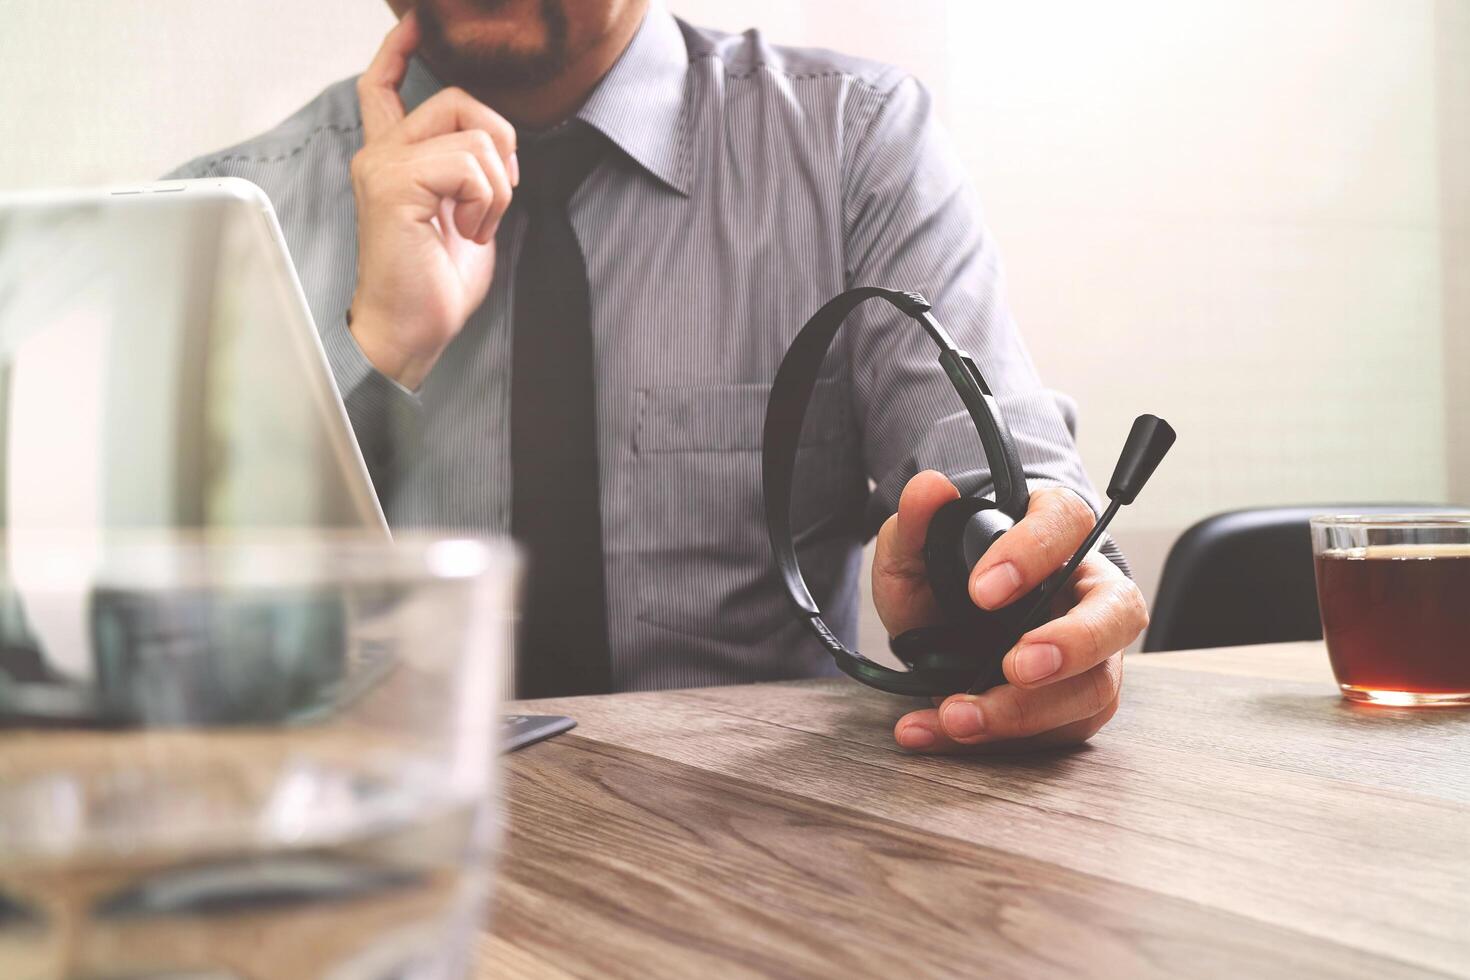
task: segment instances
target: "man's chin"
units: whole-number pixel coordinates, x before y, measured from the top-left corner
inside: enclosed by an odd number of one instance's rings
[[[558,0],[419,0],[418,14],[422,32],[421,49],[427,61],[445,81],[467,87],[507,89],[533,88],[556,78],[567,66],[567,22]]]

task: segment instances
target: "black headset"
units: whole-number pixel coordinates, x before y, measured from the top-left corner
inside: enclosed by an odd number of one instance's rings
[[[997,611],[982,610],[969,599],[969,574],[989,546],[1026,514],[1030,493],[1013,439],[991,391],[970,355],[957,347],[919,293],[870,286],[850,289],[823,305],[800,330],[779,366],[769,398],[763,436],[763,492],[768,531],[778,574],[797,615],[827,649],[844,672],[872,687],[907,696],[944,696],[962,691],[978,692],[1003,682],[1002,658],[1023,633],[1051,617],[1051,600],[1099,539],[1121,506],[1132,503],[1176,438],[1173,429],[1161,419],[1147,414],[1136,419],[1108,488],[1109,506],[1067,565],[1026,596]],[[918,323],[939,348],[939,361],[972,418],[993,477],[994,497],[963,496],[944,505],[931,519],[924,546],[926,570],[943,622],[907,631],[890,641],[891,650],[909,670],[899,671],[880,665],[844,645],[825,623],[801,572],[791,528],[791,496],[802,424],[826,353],[847,315],[862,302],[881,298]]]

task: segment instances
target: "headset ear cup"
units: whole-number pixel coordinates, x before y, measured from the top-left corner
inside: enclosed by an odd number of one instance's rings
[[[979,611],[970,598],[968,584],[970,571],[992,541],[1013,524],[1009,517],[997,509],[994,500],[977,497],[961,497],[942,506],[934,515],[927,530],[924,551],[927,575],[941,611],[950,622],[963,622]]]

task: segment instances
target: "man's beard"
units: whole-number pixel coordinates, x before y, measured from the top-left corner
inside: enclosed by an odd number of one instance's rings
[[[545,43],[533,50],[503,42],[455,44],[451,42],[433,0],[421,0],[415,5],[421,32],[420,50],[431,67],[445,82],[471,89],[519,89],[532,88],[552,80],[564,71],[568,62],[568,22],[561,0],[540,0],[537,12]],[[506,6],[505,0],[472,0],[471,4],[493,14]]]

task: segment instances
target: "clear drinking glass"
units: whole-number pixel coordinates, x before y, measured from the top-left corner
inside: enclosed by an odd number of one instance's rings
[[[1402,706],[1470,704],[1470,515],[1413,515],[1321,516],[1310,521],[1322,624],[1333,669],[1344,695],[1351,700]]]
[[[0,978],[152,977],[373,980],[463,977],[484,915],[498,832],[498,708],[518,562],[508,545],[427,534],[396,539],[350,534],[114,535],[104,540],[36,533],[7,540],[0,592]]]

